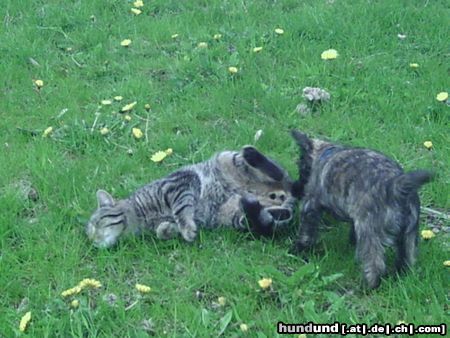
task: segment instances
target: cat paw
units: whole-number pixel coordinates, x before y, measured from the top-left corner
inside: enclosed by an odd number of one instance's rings
[[[262,209],[263,208],[259,202],[254,196],[250,195],[244,197],[242,197],[240,201],[243,210],[247,217],[257,218],[259,214]]]
[[[271,237],[273,234],[273,219],[271,215],[264,209],[257,199],[252,196],[248,196],[242,198],[240,202],[248,222],[250,226],[250,230],[254,235],[259,236]]]
[[[178,233],[178,227],[176,223],[167,222],[167,221],[159,224],[156,229],[156,234],[158,239],[166,240],[169,239],[174,238]]]
[[[297,240],[291,248],[290,247],[289,253],[293,255],[302,256],[306,253],[312,250],[312,245],[307,243],[305,243],[299,240]]]
[[[196,226],[186,226],[182,229],[181,230],[181,234],[185,241],[186,240],[188,242],[192,242],[196,239],[198,230]]]

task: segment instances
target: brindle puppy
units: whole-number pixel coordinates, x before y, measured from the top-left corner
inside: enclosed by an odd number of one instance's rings
[[[304,200],[300,216],[300,228],[294,251],[300,252],[310,247],[316,242],[318,235],[318,228],[322,212],[327,211],[342,220],[352,222],[351,241],[356,243],[356,256],[362,262],[364,275],[369,287],[374,288],[379,286],[381,277],[386,270],[384,251],[384,246],[395,246],[397,254],[396,267],[401,271],[415,263],[418,239],[418,226],[420,207],[419,197],[417,192],[420,187],[431,180],[432,175],[429,171],[419,170],[405,173],[398,163],[378,152],[369,149],[348,147],[310,138],[305,134],[295,130],[291,133],[301,149],[301,155],[298,164],[301,179],[294,184],[293,195]]]

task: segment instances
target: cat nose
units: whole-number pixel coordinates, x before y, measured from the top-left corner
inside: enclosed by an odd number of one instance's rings
[[[94,244],[95,247],[99,249],[103,249],[107,248],[111,246],[111,244],[104,240],[99,239],[95,239],[93,244]]]

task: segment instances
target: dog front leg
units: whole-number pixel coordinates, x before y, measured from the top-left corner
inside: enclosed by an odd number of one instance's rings
[[[317,242],[318,236],[318,230],[322,213],[322,208],[313,200],[306,200],[303,205],[300,215],[300,226],[299,231],[298,238],[295,243],[294,247],[292,251],[295,253],[299,253],[305,250],[310,248]]]

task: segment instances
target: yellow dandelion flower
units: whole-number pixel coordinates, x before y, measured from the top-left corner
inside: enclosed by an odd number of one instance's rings
[[[179,34],[172,34],[171,37],[173,39],[175,39],[179,37]]]
[[[87,279],[83,279],[83,280],[79,282],[77,286],[81,289],[85,288],[87,284]]]
[[[144,105],[144,107],[146,110],[150,110],[151,108],[150,103],[149,105],[148,103]]]
[[[99,288],[103,285],[98,281],[94,279],[86,278],[81,281],[80,282],[78,285],[81,289],[89,287],[94,288]]]
[[[138,284],[138,282],[135,286],[136,290],[140,292],[141,293],[148,293],[152,290],[151,289],[149,286],[142,284]]]
[[[324,60],[328,60],[335,59],[337,58],[339,54],[338,53],[335,49],[329,49],[322,52],[321,57]]]
[[[134,108],[137,103],[136,101],[135,101],[131,103],[124,106],[124,108],[123,106],[121,110],[122,112],[126,112],[130,111]]]
[[[72,300],[72,301],[70,305],[72,308],[78,308],[80,303],[79,304],[79,300],[76,299]]]
[[[114,99],[116,101],[120,101],[124,98],[121,96],[115,96]]]
[[[143,12],[139,9],[135,8],[131,8],[131,12],[136,15],[136,16],[141,14]]]
[[[254,47],[253,50],[254,53],[258,53],[258,52],[262,51],[263,47]]]
[[[429,151],[433,146],[433,145],[432,141],[425,141],[423,144],[425,148],[427,148]]]
[[[306,334],[299,334],[298,338],[307,338]]]
[[[143,137],[143,131],[142,133],[141,129],[137,128],[133,128],[132,131],[133,136],[137,139],[139,139]]]
[[[447,100],[449,96],[448,92],[441,92],[437,94],[436,99],[437,100],[441,102],[443,102]]]
[[[124,118],[126,121],[131,121],[131,119],[132,119],[130,115],[126,114],[125,113]]]
[[[120,44],[122,45],[120,46],[127,47],[133,42],[129,39],[125,39],[123,40],[122,40]]]
[[[70,52],[74,49],[71,47],[67,47],[66,50],[68,52]]]
[[[165,150],[166,155],[168,155],[168,156],[172,154],[173,153],[173,149],[171,148],[167,148],[169,149]]]
[[[407,324],[404,320],[399,320],[396,324],[396,325]]]
[[[409,66],[411,68],[419,68],[419,64],[417,63],[410,63]]]
[[[221,306],[225,306],[226,302],[226,298],[224,297],[218,297],[218,304]]]
[[[205,42],[199,42],[197,46],[199,48],[207,48],[208,46],[209,45]]]
[[[157,163],[162,161],[167,157],[167,153],[163,151],[159,151],[155,153],[151,156],[151,161],[152,161]]]
[[[88,285],[95,288],[100,288],[102,285],[99,281],[93,280],[90,281],[92,282]]]
[[[443,262],[443,265],[446,267],[450,267],[450,260],[447,260]]]
[[[247,332],[248,330],[248,325],[244,323],[242,323],[241,325],[240,323],[240,327],[239,325],[241,331],[243,332]]]
[[[51,127],[46,128],[44,131],[42,136],[44,137],[48,137],[53,131],[53,127],[49,126]]]
[[[109,129],[106,127],[104,127],[100,129],[100,133],[101,135],[105,135],[109,133]]]
[[[68,289],[62,292],[61,295],[63,297],[67,297],[80,293],[82,290],[83,289],[79,286],[75,286],[75,287]]]
[[[111,105],[112,103],[112,101],[110,100],[102,100],[101,103],[103,105]]]
[[[144,6],[144,5],[143,1],[139,0],[138,0],[134,2],[133,5],[134,7],[139,8]]]
[[[28,311],[21,319],[20,321],[19,328],[20,331],[23,332],[26,330],[27,326],[31,319],[31,311]]]
[[[264,290],[268,289],[272,284],[272,279],[270,278],[264,278],[260,280],[259,279],[258,283],[260,287]]]
[[[435,237],[435,233],[431,230],[422,230],[421,233],[421,237],[426,240],[430,239],[434,237]]]
[[[213,38],[214,40],[218,40],[222,38],[222,34],[214,34]]]
[[[277,28],[274,30],[276,34],[280,35],[284,34],[284,30],[280,28]]]
[[[40,88],[44,86],[44,81],[39,79],[37,80],[35,80],[34,83],[36,86],[36,87],[40,89]]]
[[[235,74],[238,73],[238,68],[233,66],[232,66],[228,68],[228,70],[231,74]]]

